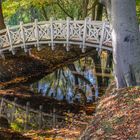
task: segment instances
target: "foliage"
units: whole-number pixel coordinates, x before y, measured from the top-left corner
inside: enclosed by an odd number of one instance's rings
[[[137,16],[140,23],[140,0],[136,0],[136,4]]]
[[[3,11],[6,23],[12,25],[19,24],[19,21],[30,22],[31,22],[36,18],[40,20],[49,20],[49,18],[53,16],[55,18],[61,19],[65,19],[67,17],[75,18],[80,19],[85,17],[86,16],[93,16],[95,11],[96,10],[94,10],[98,0],[86,0],[88,1],[82,0],[59,0],[16,0],[18,1],[12,0],[7,0],[3,1]],[[140,0],[136,0],[136,3],[137,15],[140,22]],[[86,12],[84,9],[86,9],[88,13],[83,13]],[[87,2],[87,6],[86,8],[86,4]]]
[[[116,87],[112,84],[108,90],[107,90],[106,94],[99,102],[97,106],[96,113],[96,115],[91,124],[88,128],[85,134],[83,135],[90,136],[90,139],[94,138],[99,139],[113,139],[117,140],[124,139],[140,139],[140,121],[139,123],[140,111],[139,109],[140,105],[140,88],[138,87],[125,88],[121,89],[118,90],[113,87]]]
[[[34,20],[36,18],[40,20],[49,20],[50,17],[65,19],[67,17],[75,18],[79,19],[83,18],[84,12],[83,14],[84,2],[86,0],[82,0],[84,1],[82,3],[81,0],[74,1],[76,0],[40,0],[23,0],[17,1],[9,0],[5,0],[3,3],[3,11],[6,23],[11,24],[19,24],[17,23],[21,20],[25,22],[30,22]],[[84,7],[88,10],[87,16],[91,15],[92,10],[92,6],[96,0],[88,0],[87,6],[88,7]]]

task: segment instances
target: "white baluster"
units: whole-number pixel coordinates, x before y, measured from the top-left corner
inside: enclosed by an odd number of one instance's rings
[[[103,22],[102,26],[102,30],[100,39],[99,50],[99,56],[101,54],[103,42],[104,40],[104,34],[106,22]]]
[[[53,39],[54,35],[53,24],[53,18],[50,18],[50,22],[51,30],[51,46],[52,50],[56,49],[54,47],[54,37]]]
[[[76,22],[77,18],[74,18],[73,23],[73,28],[74,26],[73,30],[76,30],[76,25],[77,27]],[[74,31],[73,32],[74,34]]]
[[[23,44],[24,51],[27,52],[25,40],[25,33],[23,27],[23,22],[21,20],[20,24],[21,36]]]
[[[92,18],[91,17],[88,17],[88,21],[87,22],[88,22],[88,26],[89,26],[88,30],[90,30],[88,31],[89,33],[91,32],[91,28],[93,27],[91,25]],[[90,34],[89,34],[90,35]]]
[[[70,19],[71,18],[67,17],[67,43],[66,50],[69,51],[69,43],[70,31]]]
[[[38,24],[38,20],[36,18],[34,22],[35,26],[35,37],[36,41],[37,45],[36,43],[37,47],[37,50],[40,51],[39,42],[39,35]]]
[[[60,30],[63,26],[63,24],[62,21],[63,23],[62,19],[59,19]]]
[[[87,17],[84,22],[84,26],[83,37],[83,44],[81,45],[83,45],[82,49],[82,53],[85,53],[85,50],[86,46],[85,45],[87,32],[87,19],[88,21]]]
[[[13,48],[11,35],[10,33],[9,26],[6,27],[8,36],[10,47],[10,49],[9,50],[13,53],[11,54],[15,55],[15,52]]]
[[[74,21],[78,20],[76,19],[78,18],[74,17]]]

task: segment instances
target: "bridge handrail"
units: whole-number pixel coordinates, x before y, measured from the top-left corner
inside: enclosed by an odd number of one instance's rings
[[[0,31],[0,52],[2,53],[7,50],[11,51],[14,55],[14,51],[17,47],[21,47],[24,48],[25,53],[27,50],[29,45],[33,45],[37,46],[38,50],[39,50],[40,45],[45,44],[46,44],[50,45],[53,50],[56,43],[57,44],[63,44],[65,45],[67,50],[69,50],[69,46],[72,44],[75,45],[79,45],[82,49],[83,53],[84,52],[87,46],[92,47],[94,47],[100,49],[106,49],[111,51],[112,50],[111,45],[112,47],[111,31],[110,26],[108,22],[94,21],[91,20],[87,18],[84,20],[70,20],[68,17],[67,20],[53,20],[51,17],[50,21],[44,21],[38,22],[38,20],[36,20],[32,23],[23,24],[23,22],[20,22],[20,25],[12,26],[14,27],[7,26],[6,29]]]

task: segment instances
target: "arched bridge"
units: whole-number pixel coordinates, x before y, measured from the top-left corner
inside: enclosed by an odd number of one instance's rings
[[[39,51],[40,49],[40,45],[44,44],[48,44],[54,51],[55,47],[55,44],[62,44],[67,47],[66,48],[68,51],[70,45],[79,45],[84,53],[86,47],[94,47],[98,49],[103,49],[107,50],[112,51],[112,44],[111,31],[110,26],[108,22],[96,21],[91,21],[91,20],[87,18],[84,20],[70,20],[68,17],[67,20],[54,20],[39,22],[36,19],[34,23],[24,24],[21,21],[20,25],[11,27],[6,26],[8,27],[5,29],[0,31],[0,54],[3,55],[5,51],[11,51],[14,55],[15,51],[15,49],[20,47],[24,49],[25,52],[27,52],[29,47],[34,45]]]

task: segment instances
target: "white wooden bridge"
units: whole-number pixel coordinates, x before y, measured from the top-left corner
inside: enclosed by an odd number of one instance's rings
[[[25,52],[27,52],[29,47],[34,46],[39,50],[41,45],[51,46],[52,50],[56,49],[55,48],[55,44],[63,44],[66,48],[67,51],[69,51],[69,46],[73,45],[77,45],[81,48],[83,53],[85,51],[86,47],[94,47],[98,49],[99,50],[103,49],[107,50],[112,51],[112,46],[111,31],[110,26],[108,22],[96,21],[91,21],[88,17],[84,20],[70,20],[68,17],[67,20],[54,20],[51,17],[50,21],[48,21],[38,22],[36,19],[34,23],[22,24],[24,23],[20,22],[20,25],[11,27],[7,26],[7,28],[3,30],[0,31],[0,55],[3,56],[6,51],[10,51],[14,56],[16,48],[23,48]]]

